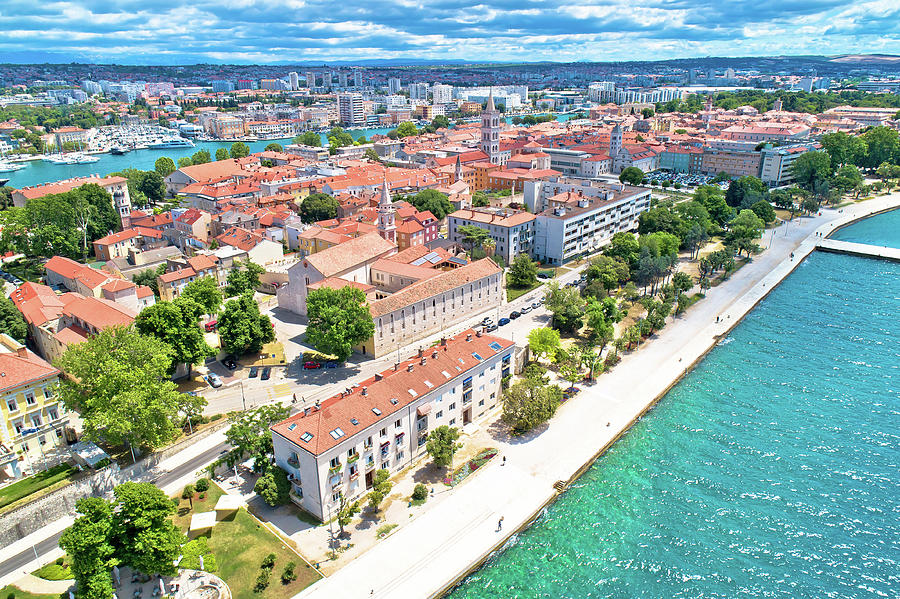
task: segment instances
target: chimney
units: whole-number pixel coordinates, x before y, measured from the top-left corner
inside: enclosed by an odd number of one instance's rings
[[[440,341],[440,345],[442,346],[446,346],[447,342],[447,341],[446,337],[442,337]]]
[[[413,364],[409,364],[407,368],[407,372],[413,372],[414,368],[414,366]]]
[[[28,357],[28,353],[27,348],[23,345],[21,345],[15,349],[18,356],[22,358],[26,358]]]
[[[399,370],[399,363],[395,363],[394,366],[394,370],[395,372]]]
[[[384,378],[382,374],[380,373],[376,373],[375,376],[375,381],[379,381],[383,379]]]
[[[471,342],[472,338],[472,334],[470,333],[466,335],[466,340],[467,342]]]
[[[423,349],[421,348],[419,348],[417,353],[417,357],[420,358],[423,356]]]
[[[318,400],[316,400],[315,405],[316,406],[314,406],[316,410],[319,410],[321,406],[320,405],[320,401]]]
[[[433,360],[437,358],[438,354],[437,350],[435,350],[432,352],[432,356],[431,356]]]
[[[427,358],[423,356],[420,361],[420,365],[424,366],[426,363]]]
[[[304,416],[308,416],[310,414],[311,410],[311,408],[309,407],[305,407],[303,413]]]
[[[365,396],[367,395],[367,387],[362,387],[361,395]]]
[[[482,336],[484,329],[482,329],[476,332],[476,336],[480,338]]]

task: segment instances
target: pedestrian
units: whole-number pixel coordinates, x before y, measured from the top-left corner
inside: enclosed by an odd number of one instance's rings
[[[503,520],[504,522],[504,517],[501,516],[498,522],[497,532],[498,530],[498,532],[502,530]]]
[[[502,462],[502,464],[500,465],[505,466],[507,457],[504,454]]]

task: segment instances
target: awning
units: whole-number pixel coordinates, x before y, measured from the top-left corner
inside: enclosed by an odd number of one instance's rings
[[[405,433],[406,432],[401,432],[396,434],[396,438],[398,438],[399,439],[404,437]]]
[[[431,411],[432,407],[432,403],[429,402],[418,407],[416,412],[418,416],[425,416]]]
[[[381,449],[384,449],[390,446],[390,441],[386,441],[380,445]]]

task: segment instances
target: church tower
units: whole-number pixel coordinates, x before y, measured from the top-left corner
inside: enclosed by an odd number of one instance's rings
[[[386,240],[396,244],[395,208],[391,199],[385,171],[384,180],[381,196],[377,209],[378,217],[378,233]]]
[[[610,136],[610,147],[609,154],[611,158],[615,158],[618,155],[622,148],[623,142],[623,132],[620,124],[618,122],[612,130]]]
[[[459,155],[457,155],[455,170],[455,183],[464,179],[462,166],[461,161]]]
[[[481,135],[480,150],[489,156],[489,161],[493,164],[500,164],[499,147],[500,123],[500,113],[495,108],[493,97],[492,89],[490,90],[486,109],[481,116]]]

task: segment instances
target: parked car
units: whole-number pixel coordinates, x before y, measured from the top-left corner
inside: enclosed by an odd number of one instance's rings
[[[321,363],[313,361],[308,361],[303,364],[303,368],[306,369],[318,369],[322,367]]]
[[[339,367],[339,363],[334,361],[330,361],[325,363],[325,368],[335,368]]]
[[[510,314],[509,318],[512,319],[516,319],[520,317],[522,315],[521,312],[518,311],[514,311]]]
[[[223,383],[219,376],[212,372],[207,375],[207,381],[213,388],[217,388],[222,387]]]
[[[260,378],[262,380],[268,380],[270,379],[271,371],[271,367],[266,366],[262,370]]]
[[[528,305],[524,305],[520,310],[521,314],[525,314],[529,313],[532,309],[532,307]]]
[[[260,369],[256,366],[252,366],[249,371],[249,378],[256,378]]]
[[[537,277],[541,279],[550,279],[551,277],[548,273],[541,271],[537,272]]]
[[[531,308],[534,309],[538,308],[542,304],[542,300],[538,300],[533,302],[532,301]]]
[[[488,332],[492,332],[498,329],[498,325],[494,324],[491,324],[485,327],[487,331]]]
[[[237,360],[235,356],[231,355],[226,355],[221,361],[224,366],[230,370],[235,370],[237,367]]]
[[[503,326],[510,323],[510,318],[509,318],[503,317],[505,318],[500,318],[498,322],[498,326]]]

